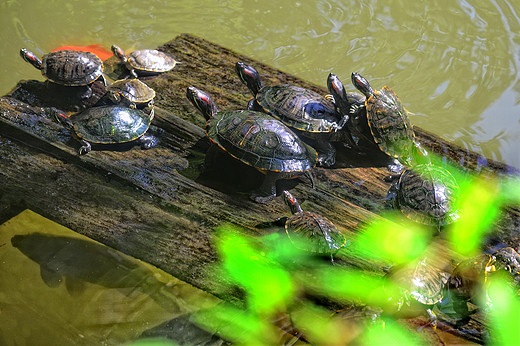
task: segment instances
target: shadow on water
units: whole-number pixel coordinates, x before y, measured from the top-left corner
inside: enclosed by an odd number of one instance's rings
[[[63,281],[70,295],[81,294],[86,288],[85,283],[91,283],[111,288],[139,290],[146,294],[162,306],[173,311],[179,311],[179,306],[164,291],[166,284],[156,279],[152,271],[140,265],[129,257],[107,247],[93,242],[71,237],[51,235],[42,233],[32,233],[25,235],[16,235],[11,238],[11,244],[32,260],[39,264],[41,278],[48,287],[58,287]]]
[[[166,321],[175,321],[180,316],[189,316],[192,312],[212,306],[217,303],[218,299],[150,265],[73,232],[26,209],[0,226],[0,256],[2,263],[0,294],[0,345],[33,344],[49,345],[62,344],[118,344],[139,338],[142,333]],[[167,337],[168,331],[161,329],[154,332],[155,337]]]

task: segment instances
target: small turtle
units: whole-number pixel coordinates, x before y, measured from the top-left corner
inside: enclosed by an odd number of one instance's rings
[[[147,49],[137,50],[132,52],[127,55],[125,53],[121,48],[113,44],[111,48],[115,57],[124,63],[133,78],[137,78],[139,76],[146,76],[155,75],[172,70],[178,62],[173,58],[165,53],[157,50]]]
[[[495,262],[496,264],[496,256],[487,254],[480,254],[475,256],[463,259],[455,267],[452,272],[447,286],[450,296],[450,301],[452,302],[454,311],[466,319],[470,314],[468,302],[473,301],[475,297],[482,295],[485,297],[485,301],[486,307],[492,306],[492,302],[487,294],[487,285],[489,274],[496,271]]]
[[[131,108],[146,109],[150,110],[153,106],[154,101],[153,100],[156,94],[154,90],[144,83],[137,79],[124,79],[122,80],[118,80],[111,84],[106,88],[109,99],[116,104],[125,104]]]
[[[507,272],[513,280],[512,283],[518,287],[519,289],[520,285],[520,254],[518,254],[516,250],[511,247],[505,247],[500,249],[493,253],[495,259],[494,264],[496,268],[496,272],[502,270]]]
[[[43,56],[41,60],[32,52],[24,48],[20,52],[21,57],[28,62],[41,71],[42,75],[50,81],[61,85],[70,86],[84,86],[89,84],[101,77],[104,81],[103,72],[103,64],[100,58],[93,53],[87,52],[64,50],[49,53]]]
[[[295,236],[303,237],[304,239],[308,239],[313,243],[301,249],[321,254],[330,254],[333,261],[332,256],[341,248],[347,245],[347,241],[345,237],[335,226],[332,222],[322,215],[308,211],[303,211],[297,200],[293,196],[290,192],[284,190],[283,195],[284,202],[289,206],[292,215],[285,222],[285,230],[290,240],[298,247],[304,245],[299,241],[294,241]]]
[[[240,79],[248,88],[254,97],[249,103],[248,109],[262,111],[275,117],[291,128],[296,130],[303,136],[308,137],[315,141],[314,147],[318,150],[318,164],[325,166],[332,166],[335,162],[335,148],[330,142],[331,134],[341,129],[349,119],[349,115],[338,113],[334,103],[328,99],[310,90],[295,86],[289,85],[263,86],[258,71],[251,66],[238,61],[235,66],[236,72]]]
[[[425,308],[431,323],[435,329],[437,322],[437,317],[433,311],[433,307],[444,299],[446,286],[450,276],[438,267],[434,265],[429,257],[425,256],[416,262],[412,262],[402,266],[392,267],[386,277],[401,287],[401,292],[402,296],[397,299],[397,310],[405,314],[415,314],[417,310],[424,311]],[[412,300],[420,304],[419,306],[412,306]],[[390,297],[392,300],[396,297]]]
[[[315,150],[305,144],[283,123],[264,113],[248,110],[224,111],[218,112],[216,107],[209,95],[194,87],[188,87],[186,95],[190,101],[204,116],[207,120],[206,127],[206,132],[210,140],[223,150],[240,161],[249,165],[266,174],[264,181],[258,190],[252,192],[251,199],[259,203],[265,203],[273,199],[276,195],[276,180],[283,178],[291,178],[307,174],[312,179],[310,172],[316,163],[317,157]]]
[[[67,117],[67,115],[54,109],[50,108],[50,115],[57,121],[65,127],[73,132],[74,136],[82,145],[79,149],[79,155],[88,154],[91,150],[91,143],[96,144],[117,144],[131,142],[139,143],[143,149],[148,149],[156,145],[159,141],[156,137],[149,135],[145,135],[150,125],[153,114],[151,116],[140,110],[124,107],[117,105],[105,106],[93,107]]]
[[[440,227],[451,223],[459,219],[458,210],[454,210],[453,202],[458,194],[459,188],[457,182],[451,173],[444,168],[431,164],[420,164],[412,168],[404,170],[400,175],[388,177],[389,180],[394,180],[389,190],[388,197],[394,208],[400,210],[405,216],[413,221],[423,224],[436,226]]]
[[[382,151],[402,164],[410,166],[415,163],[417,155],[427,158],[427,153],[416,140],[414,131],[408,117],[408,112],[403,105],[397,96],[389,87],[385,86],[379,91],[374,90],[366,79],[357,73],[352,73],[351,79],[353,84],[358,90],[364,94],[366,98],[364,107],[366,110],[366,119],[359,118],[352,128],[358,129],[363,136],[364,128],[368,127],[375,142]]]

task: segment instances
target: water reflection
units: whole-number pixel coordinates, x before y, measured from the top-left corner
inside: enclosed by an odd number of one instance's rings
[[[77,234],[27,210],[0,226],[0,256],[2,263],[0,294],[0,345],[34,344],[43,345],[70,344],[117,344],[138,338],[143,332],[157,325],[214,305],[219,301],[208,294],[172,277],[158,269]],[[169,336],[155,332],[155,336]]]

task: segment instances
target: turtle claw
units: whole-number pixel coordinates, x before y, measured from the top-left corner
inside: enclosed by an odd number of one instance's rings
[[[335,163],[335,155],[319,155],[318,158],[318,165],[324,167],[330,167],[334,165]]]
[[[334,103],[336,102],[334,96],[331,94],[327,94],[323,97],[327,100],[332,101],[330,102]]]
[[[78,149],[79,155],[84,155],[90,152],[91,150],[91,144],[88,142],[84,140],[81,141],[82,145],[79,149],[79,151]]]
[[[144,135],[140,137],[140,142],[142,150],[143,149],[149,149],[157,145],[159,141],[157,137],[150,135]]]

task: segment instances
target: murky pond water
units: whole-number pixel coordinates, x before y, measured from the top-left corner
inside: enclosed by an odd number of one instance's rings
[[[351,72],[361,72],[377,89],[387,84],[393,88],[413,115],[412,123],[489,157],[520,168],[518,145],[520,134],[520,8],[511,0],[456,0],[430,1],[338,0],[276,1],[272,0],[178,1],[152,0],[148,1],[120,0],[77,1],[5,0],[0,3],[0,94],[6,94],[21,79],[43,79],[39,72],[20,58],[19,51],[23,46],[41,55],[59,46],[100,44],[107,48],[114,43],[125,49],[154,48],[185,32],[194,34],[232,49],[304,79],[323,85],[329,72],[335,72],[348,86]],[[51,298],[36,297],[47,305],[34,305],[33,301],[27,300],[26,313],[38,317],[40,311],[53,309],[57,305],[73,314],[89,305],[93,294],[116,311],[122,306],[111,306],[115,300],[109,295],[120,295],[120,289],[107,293],[83,293],[82,303],[76,300],[72,305],[60,304],[69,298],[55,298],[56,289],[67,294],[67,286],[63,284],[51,290],[48,284],[58,282],[52,276],[45,282],[36,263],[11,246],[11,242],[4,234],[0,240],[0,253],[24,258],[17,267],[27,267],[21,275],[14,269],[0,271],[0,282],[12,282],[21,297],[27,293],[18,287],[13,278],[29,275],[26,279],[35,284],[38,295],[53,290]],[[72,318],[41,321],[37,328],[45,331],[56,330],[57,335]],[[3,307],[0,316],[0,328],[19,328],[22,319],[15,321],[7,317]],[[157,324],[172,317],[171,312],[158,310],[149,313]],[[112,315],[97,324],[119,323],[116,316]],[[78,316],[72,319],[74,328],[87,322]],[[117,329],[112,329],[114,343],[125,339],[117,337]],[[148,318],[147,312],[142,312],[142,319]],[[53,300],[59,299],[61,303],[52,305]],[[0,291],[0,298],[5,296],[5,291]],[[135,330],[145,329],[140,324]],[[156,304],[152,298],[148,305]]]
[[[0,226],[0,345],[115,345],[131,341],[147,334],[154,335],[152,329],[169,322],[170,328],[174,328],[176,320],[180,321],[195,311],[213,306],[218,303],[218,299],[152,266],[116,251],[44,218],[33,212],[26,210]]]

